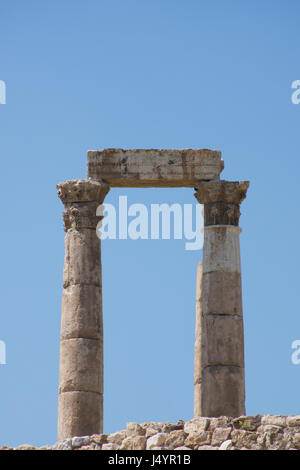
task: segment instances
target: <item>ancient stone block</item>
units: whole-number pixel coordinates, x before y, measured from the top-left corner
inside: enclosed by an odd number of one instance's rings
[[[216,271],[229,272],[234,272],[241,273],[240,255],[239,234],[241,230],[239,227],[227,226],[212,226],[205,228],[204,233],[203,265],[203,273],[207,273]]]
[[[107,443],[107,439],[108,435],[106,434],[95,434],[91,436],[91,441],[95,442],[96,444],[100,446],[105,443]]]
[[[124,439],[120,447],[120,450],[145,450],[146,446],[147,440],[145,436],[137,435],[133,436],[131,436]]]
[[[202,305],[201,305],[203,314],[219,314],[238,315],[242,316],[242,297],[241,274],[238,272],[230,272],[217,271],[213,272],[208,272],[203,274],[202,283]]]
[[[79,338],[63,340],[62,339],[60,349],[60,383],[59,392],[82,391],[99,393],[103,393],[103,385],[102,368],[98,366],[100,365],[102,356],[101,351],[102,344],[99,340]]]
[[[107,442],[111,443],[115,443],[116,444],[121,445],[123,441],[126,437],[126,431],[124,430],[120,430],[122,431],[119,431],[109,435],[107,438]]]
[[[88,436],[83,436],[81,437],[74,437],[72,440],[72,449],[78,448],[88,444],[90,443],[90,437]]]
[[[158,433],[152,436],[147,439],[147,450],[155,449],[156,447],[160,447],[164,446],[166,440],[168,436],[168,434],[166,433]]]
[[[201,431],[199,432],[191,432],[185,440],[184,442],[185,446],[187,446],[193,449],[197,448],[200,445],[209,445],[211,442],[212,433],[210,432]]]
[[[59,394],[59,408],[58,433],[59,439],[65,439],[74,436],[100,434],[102,430],[102,396],[96,393],[84,392],[67,392]]]
[[[218,178],[224,166],[223,160],[221,158],[221,152],[205,149],[180,149],[176,150],[158,149],[132,149],[128,150],[118,149],[103,149],[105,150],[88,151],[88,177],[104,181],[112,187],[195,187],[202,180],[212,180]]]
[[[253,432],[240,429],[238,429],[233,430],[231,435],[232,443],[237,449],[239,449],[243,447],[250,448],[257,443],[257,438],[258,436],[256,432]],[[263,446],[258,443],[258,446],[262,447]]]
[[[187,436],[187,432],[186,434],[183,430],[174,430],[176,431],[171,431],[166,439],[165,444],[164,444],[167,449],[173,449],[176,447],[178,447],[184,445],[185,440]]]
[[[144,436],[146,432],[145,428],[144,428],[140,425],[138,423],[132,422],[128,422],[126,425],[126,433],[127,437],[133,436],[137,436],[139,435]]]
[[[291,416],[288,416],[286,422],[287,426],[292,427],[299,427],[300,429],[300,415],[295,415]]]
[[[214,445],[220,445],[225,441],[229,439],[231,434],[232,428],[230,427],[221,427],[215,429],[212,435],[211,444]]]
[[[63,290],[62,301],[61,339],[75,338],[102,339],[103,335],[103,329],[101,311],[101,305],[102,299],[101,288],[95,289],[95,286],[89,285],[75,284],[77,285],[70,285]]]
[[[243,320],[241,317],[232,315],[203,315],[201,322],[201,336],[202,340],[201,357],[201,361],[202,367],[222,365],[244,367],[244,361],[243,327]]]
[[[212,417],[217,416],[224,416],[236,417],[245,414],[244,398],[245,394],[244,385],[244,369],[239,367],[227,366],[211,366],[203,369],[202,373],[201,392],[202,408],[200,413],[204,416]]]
[[[233,420],[233,427],[236,429],[241,429],[247,431],[256,431],[257,429],[261,424],[261,417],[260,415],[256,415],[254,416],[240,416],[240,417]]]
[[[187,434],[195,432],[200,432],[205,431],[208,429],[210,422],[208,418],[202,417],[197,417],[187,421],[184,425],[184,430]]]
[[[261,425],[284,426],[286,425],[286,417],[282,415],[266,415],[262,417],[261,421]]]
[[[209,419],[209,431],[213,431],[217,428],[225,428],[230,426],[233,419],[227,416],[219,416],[217,417],[213,417]]]
[[[96,230],[84,229],[72,230],[68,231],[65,237],[65,257],[63,277],[63,286],[66,287],[76,284],[88,284],[96,286],[101,286],[101,269],[100,246],[100,241],[96,234]]]

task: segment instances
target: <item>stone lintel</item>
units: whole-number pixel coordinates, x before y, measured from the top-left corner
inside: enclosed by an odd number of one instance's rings
[[[113,148],[93,151],[88,151],[88,177],[104,181],[113,187],[194,187],[201,181],[208,181],[218,179],[220,174],[224,167],[224,163],[221,157],[221,152],[207,149],[130,149],[126,150],[122,149]]]

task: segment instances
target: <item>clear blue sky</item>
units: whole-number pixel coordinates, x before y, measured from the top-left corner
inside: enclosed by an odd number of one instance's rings
[[[241,239],[245,333],[247,414],[268,413],[300,414],[300,367],[291,363],[291,342],[300,338],[299,296],[299,204],[300,106],[291,103],[291,82],[300,78],[299,61],[299,1],[257,0],[69,0],[45,2],[34,0],[2,0],[0,7],[0,77],[7,85],[7,105],[0,105],[1,209],[1,302],[0,337],[7,345],[7,365],[0,365],[0,444],[17,445],[25,441],[38,445],[56,442],[59,342],[64,236],[62,224],[62,205],[56,194],[56,183],[68,179],[86,177],[86,150],[109,147],[140,148],[209,148],[221,150],[225,163],[223,178],[230,180],[250,179],[251,184],[246,201],[242,204]],[[105,351],[105,433],[124,428],[126,421],[191,419],[193,411],[193,364],[196,266],[203,252],[185,251],[183,241],[125,241],[103,242],[103,267]],[[196,203],[191,189],[112,190],[105,201],[113,203],[119,195],[127,194],[130,202],[163,202]]]

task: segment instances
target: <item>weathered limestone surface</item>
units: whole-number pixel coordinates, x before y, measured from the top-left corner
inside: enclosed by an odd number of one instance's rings
[[[65,241],[65,258],[63,278],[63,290],[60,353],[58,424],[58,440],[80,435],[102,433],[103,422],[103,348],[102,301],[101,259],[100,241],[96,234],[96,226],[99,220],[95,213],[98,205],[103,203],[104,198],[109,190],[107,184],[90,180],[75,180],[57,184],[58,194],[65,206],[64,221],[66,234]]]
[[[199,262],[197,269],[196,294],[196,310],[195,333],[194,360],[194,416],[201,416],[201,375],[202,353],[201,321],[202,311],[202,299],[203,277],[202,261]]]
[[[203,315],[201,327],[202,327],[202,336],[203,340],[202,347],[202,367],[218,367],[221,359],[222,365],[231,366],[237,366],[242,367],[244,362],[243,351],[240,345],[240,340],[243,336],[243,321],[240,316],[230,315],[209,314],[207,315]]]
[[[220,174],[224,167],[224,163],[221,157],[221,152],[207,149],[180,149],[176,150],[158,149],[134,149],[126,150],[113,148],[88,152],[88,177],[105,181],[112,187],[195,187],[201,181],[206,181],[218,179]]]
[[[223,364],[222,357],[219,358],[220,365],[211,365],[203,367],[201,377],[201,416],[203,416],[204,412],[203,410],[208,410],[210,416],[222,416],[225,410],[227,416],[237,416],[237,410],[245,410],[245,403],[244,367],[238,366],[230,366]]]
[[[235,418],[231,418],[223,416],[216,418],[199,417],[186,422],[181,420],[174,424],[169,422],[147,422],[139,424],[135,423],[127,423],[126,429],[110,434],[104,434],[84,435],[62,440],[53,445],[44,446],[37,448],[29,444],[24,444],[14,449],[4,446],[0,447],[0,450],[112,450],[180,450],[184,451],[199,450],[300,450],[300,416],[266,415],[257,415],[253,416],[242,416]],[[126,454],[119,453],[124,457]]]
[[[100,339],[78,338],[79,337],[62,339],[60,349],[60,367],[62,372],[60,378],[59,393],[74,391],[92,392],[103,394],[103,380],[101,366],[100,368],[102,357],[102,347]]]
[[[211,226],[205,226],[204,233],[203,258],[203,273],[217,273],[220,277],[220,273],[241,273],[241,271],[239,237],[241,230],[239,227],[228,225],[215,225]]]
[[[74,436],[86,435],[91,434],[91,429],[99,433],[103,430],[102,420],[103,412],[103,396],[99,393],[80,391],[59,393],[58,433],[58,439],[61,440]]]
[[[233,314],[242,316],[241,276],[239,271],[233,272],[213,271],[209,272],[206,271],[204,276],[202,277],[203,289],[206,293],[205,297],[203,297],[201,307],[204,315],[207,314],[218,314],[222,311],[222,315],[228,314],[231,315]]]
[[[202,183],[196,188],[195,196],[200,203],[204,205],[204,235],[203,260],[199,266],[197,274],[195,351],[194,370],[194,416],[219,416],[223,415],[235,417],[245,413],[244,345],[241,281],[241,270],[239,236],[241,230],[238,226],[240,214],[240,204],[245,197],[249,182],[233,182],[219,181]]]

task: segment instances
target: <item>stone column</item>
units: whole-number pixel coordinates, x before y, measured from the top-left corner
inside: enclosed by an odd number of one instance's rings
[[[198,266],[197,288],[196,329],[194,375],[194,416],[206,416],[210,417],[227,416],[235,417],[245,414],[244,342],[243,323],[239,235],[241,230],[238,226],[240,214],[240,204],[246,196],[249,182],[235,182],[218,181],[214,182],[202,182],[196,189],[195,196],[199,202],[204,205],[204,240],[202,265]]]
[[[66,234],[65,241],[65,255],[63,279],[59,383],[58,420],[58,440],[71,437],[101,433],[103,425],[103,340],[101,262],[100,241],[96,234],[96,226],[99,220],[96,214],[96,209],[103,201],[110,188],[106,183],[89,180],[73,180],[57,184],[58,194],[66,209],[63,215]]]
[[[201,377],[201,316],[202,286],[202,261],[200,261],[197,268],[196,291],[196,310],[195,333],[194,362],[194,416],[197,417],[202,416],[201,411],[201,385],[200,381]]]

